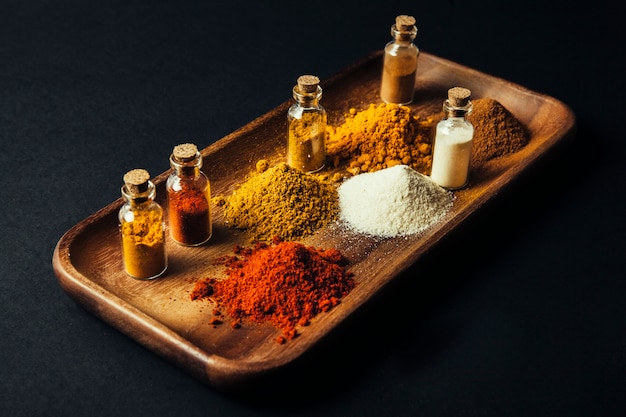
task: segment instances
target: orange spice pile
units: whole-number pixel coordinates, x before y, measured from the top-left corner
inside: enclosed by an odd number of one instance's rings
[[[234,256],[224,258],[226,279],[208,278],[197,282],[191,294],[192,300],[209,297],[218,303],[213,315],[220,316],[222,308],[233,320],[232,327],[239,327],[243,320],[247,319],[258,323],[269,322],[283,331],[276,341],[281,344],[297,336],[297,327],[307,325],[317,314],[328,311],[339,303],[355,286],[352,273],[347,270],[347,261],[338,250],[316,248],[296,242],[275,241],[272,245],[260,242],[250,248],[236,247]],[[214,317],[212,323],[216,324],[220,321]]]
[[[376,104],[372,103],[365,109],[358,112],[354,109],[350,109],[343,122],[336,126],[327,126],[327,152],[335,167],[347,160],[347,171],[354,175],[364,172],[372,172],[397,165],[404,164],[426,175],[430,173],[432,162],[432,152],[431,139],[434,122],[430,117],[423,118],[413,112],[410,107],[395,104],[385,103]]]

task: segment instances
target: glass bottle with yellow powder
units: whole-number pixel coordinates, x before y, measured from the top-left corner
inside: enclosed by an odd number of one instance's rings
[[[163,208],[154,200],[156,195],[156,187],[150,180],[150,175],[145,169],[134,169],[126,173],[123,178],[124,182],[121,191],[125,204],[120,208],[118,216],[120,228],[124,268],[126,273],[134,278],[147,280],[155,278],[163,274],[167,267],[167,257],[165,249],[165,227],[163,219]]]

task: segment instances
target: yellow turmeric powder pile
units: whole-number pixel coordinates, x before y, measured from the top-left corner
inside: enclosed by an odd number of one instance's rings
[[[227,224],[246,231],[251,239],[268,241],[278,237],[284,240],[295,240],[312,234],[337,218],[338,208],[337,190],[331,183],[320,180],[320,177],[304,173],[296,169],[291,168],[285,163],[280,163],[272,167],[267,167],[267,164],[257,163],[257,171],[253,173],[228,196],[216,196],[213,201],[224,208],[224,217]]]
[[[432,163],[431,131],[435,121],[430,117],[422,118],[414,113],[408,106],[386,103],[377,104],[371,103],[368,108],[358,112],[353,107],[347,114],[343,123],[338,126],[327,126],[327,153],[336,167],[343,161],[347,161],[347,170],[354,175],[364,172],[372,172],[402,164],[409,166],[422,174],[429,175]]]

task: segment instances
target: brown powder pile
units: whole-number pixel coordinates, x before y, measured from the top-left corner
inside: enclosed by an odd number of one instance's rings
[[[368,108],[359,112],[352,108],[345,117],[345,121],[341,125],[327,127],[327,152],[336,167],[343,161],[347,161],[347,170],[354,175],[364,172],[372,172],[402,164],[407,165],[419,172],[428,175],[432,164],[432,155],[431,138],[434,122],[432,118],[421,118],[412,111],[408,106],[386,103],[376,104],[371,103]]]
[[[472,165],[480,165],[489,160],[516,152],[526,146],[530,139],[530,134],[526,127],[507,109],[499,102],[491,98],[472,99],[473,109],[468,118],[475,128],[472,161]]]

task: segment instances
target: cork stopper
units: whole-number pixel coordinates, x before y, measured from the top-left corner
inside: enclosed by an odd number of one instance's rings
[[[194,160],[197,156],[198,150],[196,145],[191,143],[186,143],[175,146],[173,152],[173,158],[177,161],[186,162]]]
[[[461,87],[454,87],[448,90],[448,99],[451,106],[456,107],[465,107],[468,105],[471,94],[471,92],[469,89]]]
[[[123,178],[125,185],[129,192],[133,194],[138,194],[147,191],[149,187],[149,183],[150,175],[147,170],[143,169],[133,169],[125,174]]]
[[[412,16],[406,15],[400,15],[396,17],[395,26],[396,24],[396,29],[400,31],[407,32],[412,31],[416,23],[416,19]]]
[[[320,81],[318,77],[313,75],[301,75],[297,80],[298,88],[300,92],[305,93],[312,93],[316,92]]]

